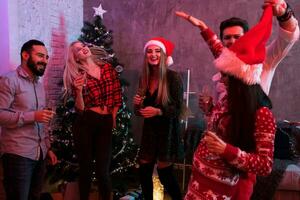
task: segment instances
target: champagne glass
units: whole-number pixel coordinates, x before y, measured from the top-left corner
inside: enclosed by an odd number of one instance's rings
[[[82,91],[83,89],[83,95],[87,95],[88,93],[87,84],[87,80],[86,75],[87,77],[87,72],[86,71],[82,71],[80,72],[84,79],[83,87]]]
[[[200,94],[203,101],[204,106],[203,110],[204,109],[207,111],[211,108],[212,104],[212,93],[210,87],[208,85],[204,85],[202,88],[201,94]],[[217,129],[215,123],[209,118],[207,122],[207,127],[205,133],[204,131],[203,138],[205,135],[207,130],[208,131],[213,132],[215,134]],[[214,160],[219,158],[219,156],[212,152],[208,152],[207,157],[205,157],[209,160]]]
[[[212,95],[211,94],[211,90],[209,86],[208,85],[204,85],[202,88],[201,93],[202,98],[204,103],[207,104],[208,104],[211,99]]]
[[[56,108],[55,101],[53,100],[49,100],[47,103],[46,109],[52,111],[56,112]]]
[[[210,112],[212,105],[212,99],[211,90],[209,86],[208,85],[204,85],[202,88],[202,89],[199,96],[199,106],[203,112],[204,114],[208,114]]]
[[[137,95],[141,97],[142,99],[141,104],[140,102],[139,108],[143,108],[143,100],[145,99],[146,95],[146,89],[145,89],[141,87],[139,89],[138,87],[137,94]]]
[[[200,95],[200,97],[202,100],[203,104],[203,108],[202,108],[205,113],[209,112],[211,109],[213,102],[211,101],[213,101],[211,89],[209,85],[204,85],[202,88]],[[214,132],[216,131],[216,128],[215,128],[213,123],[209,120],[207,122],[207,130]]]
[[[45,109],[53,112],[56,113],[56,101],[54,100],[48,100],[47,104]],[[54,119],[54,115],[49,122],[47,126],[48,126],[48,131],[50,132],[53,125]]]

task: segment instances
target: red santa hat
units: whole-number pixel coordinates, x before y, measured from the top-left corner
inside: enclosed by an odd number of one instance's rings
[[[173,60],[171,56],[173,52],[174,48],[174,44],[172,42],[165,39],[161,37],[156,37],[151,39],[145,44],[144,48],[144,52],[146,52],[147,47],[149,47],[151,45],[155,45],[161,48],[164,53],[166,54],[167,58],[166,62],[167,66],[169,66],[173,64]]]
[[[244,35],[237,40],[230,48],[224,48],[221,54],[214,62],[216,68],[225,73],[233,76],[240,79],[245,83],[249,85],[259,84],[261,80],[261,75],[266,53],[266,44],[271,34],[273,13],[272,12],[272,6],[267,6],[264,10],[263,14],[258,24],[257,24]]]

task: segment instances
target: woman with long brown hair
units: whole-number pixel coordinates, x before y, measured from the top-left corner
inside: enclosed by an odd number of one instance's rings
[[[139,157],[140,167],[140,178],[143,194],[146,200],[153,200],[153,190],[152,175],[154,166],[157,162],[157,169],[160,181],[173,200],[181,200],[181,193],[177,181],[173,173],[173,167],[172,163],[179,155],[180,148],[179,117],[182,109],[183,93],[183,88],[182,81],[178,73],[167,68],[173,62],[171,56],[174,46],[171,42],[160,37],[150,39],[144,47],[145,56],[144,61],[144,66],[137,94],[134,98],[134,103],[136,114],[144,118],[143,132]]]

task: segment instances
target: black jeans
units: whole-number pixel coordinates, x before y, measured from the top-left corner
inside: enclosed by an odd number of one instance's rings
[[[6,200],[39,200],[42,189],[46,167],[46,162],[41,157],[38,161],[23,157],[13,154],[4,154],[2,158],[3,168],[3,172],[4,178],[3,183],[6,194]]]
[[[78,116],[73,127],[75,139],[75,143],[79,160],[79,180],[80,200],[88,200],[91,185],[92,167],[92,160],[95,159],[96,161],[96,177],[98,181],[98,185],[99,195],[100,199],[105,200],[109,200],[111,193],[111,182],[109,172],[110,163],[111,159],[112,144],[112,129],[113,123],[111,114],[107,115],[101,115],[95,112],[89,110],[84,112]]]

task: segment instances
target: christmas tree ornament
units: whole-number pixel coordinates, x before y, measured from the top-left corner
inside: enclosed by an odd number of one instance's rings
[[[115,68],[115,70],[119,73],[121,73],[123,70],[124,69],[123,66],[119,65],[118,64]]]

